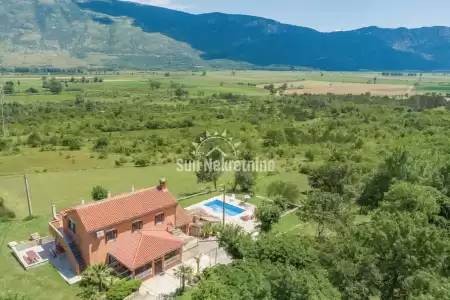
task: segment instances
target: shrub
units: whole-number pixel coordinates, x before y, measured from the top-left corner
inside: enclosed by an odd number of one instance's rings
[[[107,147],[109,143],[109,141],[107,137],[101,137],[97,139],[94,144],[94,150],[99,150],[103,149]]]
[[[145,167],[149,165],[150,163],[149,159],[145,158],[140,158],[135,160],[135,166],[138,167]]]
[[[314,159],[315,157],[314,152],[310,151],[312,150],[307,150],[305,154],[306,159],[311,162],[315,160]]]
[[[4,85],[3,89],[5,94],[13,94],[15,90],[13,85],[12,84],[8,84],[8,83]]]
[[[5,206],[5,202],[3,197],[0,197],[0,222],[4,222],[15,218],[16,216],[15,212],[11,210]]]
[[[108,157],[108,153],[107,151],[103,151],[99,154],[98,159],[107,159]]]
[[[27,93],[28,93],[32,94],[40,92],[36,89],[37,88],[31,87],[28,89],[24,91]]]
[[[27,140],[27,144],[31,146],[32,147],[37,147],[41,145],[41,142],[42,140],[39,134],[40,133],[34,132],[30,134]]]
[[[59,94],[63,90],[63,86],[61,82],[55,78],[53,78],[49,81],[48,86],[48,87],[51,93],[55,94]]]
[[[96,201],[100,200],[105,199],[108,197],[108,190],[105,188],[101,186],[98,185],[94,187],[91,192],[92,199]]]
[[[109,300],[122,300],[131,294],[139,289],[141,285],[141,281],[133,279],[131,280],[122,279],[113,284],[106,294],[106,299]]]

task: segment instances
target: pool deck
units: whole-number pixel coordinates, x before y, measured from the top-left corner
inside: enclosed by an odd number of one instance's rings
[[[240,218],[246,215],[250,216],[254,215],[254,212],[256,207],[253,205],[237,199],[233,199],[233,198],[229,196],[225,196],[225,203],[236,206],[244,210],[243,212],[235,216],[225,215],[225,223],[231,224],[235,224],[241,226],[246,232],[253,233],[256,229],[256,224],[254,219],[245,221]],[[190,206],[185,208],[187,210],[203,209],[204,211],[222,221],[223,216],[222,211],[218,212],[209,207],[205,206],[205,204],[215,200],[223,201],[223,195],[219,195],[214,197]]]

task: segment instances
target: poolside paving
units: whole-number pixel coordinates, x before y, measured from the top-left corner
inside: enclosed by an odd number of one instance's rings
[[[240,218],[246,215],[254,215],[254,210],[257,208],[252,204],[248,203],[229,196],[225,196],[225,203],[236,206],[245,210],[243,212],[234,216],[229,215],[225,215],[225,223],[230,224],[235,224],[240,226],[249,233],[254,233],[257,228],[257,223],[253,220],[244,221]],[[219,200],[222,201],[224,197],[221,195],[206,200],[190,206],[185,208],[188,211],[197,209],[201,209],[222,221],[223,215],[222,210],[215,210],[205,205],[213,201]],[[241,206],[245,203],[245,207]]]

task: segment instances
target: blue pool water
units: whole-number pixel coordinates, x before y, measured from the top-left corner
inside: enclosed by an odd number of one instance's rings
[[[244,212],[245,210],[241,208],[231,204],[225,203],[225,214],[229,216],[235,216],[240,214]],[[223,211],[223,203],[221,200],[215,199],[203,205],[210,208],[215,212],[218,213],[222,213]]]

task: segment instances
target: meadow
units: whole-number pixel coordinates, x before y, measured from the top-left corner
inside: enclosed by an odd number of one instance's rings
[[[13,221],[0,223],[0,270],[5,276],[0,277],[0,288],[28,291],[35,299],[48,299],[48,292],[55,299],[76,299],[77,286],[69,288],[50,265],[24,272],[5,246],[7,242],[26,240],[33,231],[47,236],[47,223],[51,216],[51,205],[56,204],[58,211],[91,199],[92,186],[101,185],[114,195],[130,191],[133,184],[138,189],[156,185],[159,178],[166,177],[172,194],[178,198],[215,188],[213,182],[200,182],[194,172],[177,172],[176,159],[191,159],[192,144],[208,130],[212,132],[227,130],[234,140],[241,142],[240,156],[276,160],[276,172],[253,174],[251,188],[239,186],[233,192],[239,195],[253,193],[251,202],[259,206],[267,195],[267,186],[274,181],[293,182],[302,192],[310,189],[308,177],[319,167],[330,162],[349,164],[346,185],[351,186],[354,198],[388,153],[400,143],[412,148],[413,155],[435,161],[436,165],[427,169],[430,173],[447,155],[448,143],[447,138],[450,115],[447,111],[445,98],[438,95],[420,95],[429,92],[450,93],[450,79],[443,75],[423,74],[418,85],[419,76],[388,76],[367,72],[279,72],[257,71],[158,72],[122,71],[118,73],[73,75],[67,74],[54,75],[62,82],[63,90],[55,94],[44,88],[42,75],[16,74],[3,74],[0,81],[14,81],[14,94],[6,94],[4,107],[6,138],[0,140],[0,195],[17,216]],[[300,221],[296,214],[288,214],[273,229],[278,232],[297,232],[307,235],[314,235],[314,225]],[[23,174],[28,176],[33,214],[31,220],[26,219],[28,212]],[[270,84],[277,86],[287,82],[286,94],[270,95],[264,86]],[[220,175],[217,186],[235,181],[235,174],[230,172]],[[179,201],[184,207],[206,200],[206,195]],[[37,89],[36,95],[25,91],[31,88]],[[92,82],[95,77],[102,78],[102,82]],[[83,76],[91,82],[80,82]],[[369,83],[377,76],[377,84]]]

